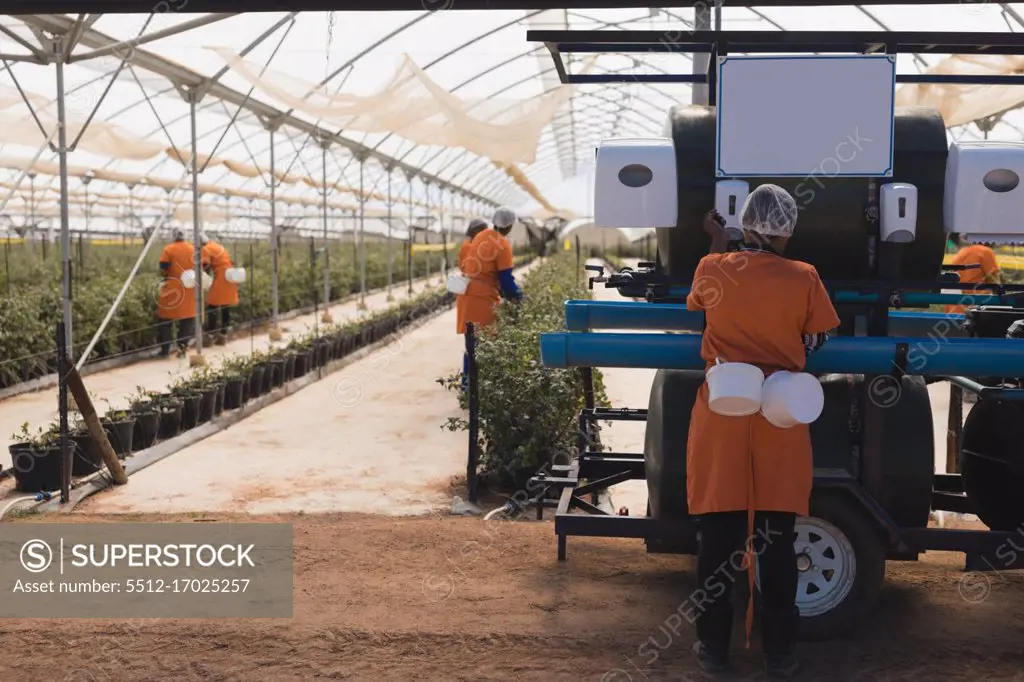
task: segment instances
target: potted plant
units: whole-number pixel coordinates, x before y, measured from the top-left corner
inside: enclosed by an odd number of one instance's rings
[[[160,412],[158,435],[159,439],[164,440],[176,437],[181,431],[184,408],[184,401],[168,393],[156,396],[155,400]]]
[[[73,447],[72,462],[72,476],[87,476],[100,470],[103,465],[102,458],[90,432],[87,426],[80,416],[76,416],[73,424],[69,425],[69,444]],[[59,451],[59,422],[56,429],[58,447]]]
[[[172,395],[180,399],[183,404],[182,418],[181,423],[181,430],[185,431],[196,427],[199,423],[200,412],[202,399],[202,394],[197,391],[188,385],[186,378],[180,378],[172,384],[170,391]]]
[[[212,420],[215,411],[217,396],[219,389],[214,371],[208,365],[195,369],[182,384],[185,388],[201,395],[198,418],[198,423],[205,423]]]
[[[147,391],[141,387],[137,387],[137,393],[129,398],[130,411],[135,420],[133,436],[133,449],[142,450],[149,448],[155,443],[160,431],[160,421],[162,413],[159,402],[155,399],[157,394]]]
[[[40,428],[34,433],[29,431],[29,424],[24,422],[19,432],[10,437],[16,443],[8,447],[12,458],[12,465],[17,490],[30,493],[57,490],[60,486],[60,456],[54,454],[51,441],[53,435]]]
[[[117,409],[108,409],[101,422],[113,449],[119,458],[123,459],[132,452],[135,419],[129,411]]]

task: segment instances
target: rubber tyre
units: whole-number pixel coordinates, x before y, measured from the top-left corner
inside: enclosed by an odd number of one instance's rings
[[[855,575],[851,589],[838,604],[826,612],[812,617],[800,617],[798,637],[801,641],[826,641],[843,635],[860,626],[874,608],[884,581],[886,566],[885,562],[886,552],[883,536],[866,511],[847,495],[830,492],[819,492],[811,495],[811,516],[827,522],[839,530],[853,548]]]

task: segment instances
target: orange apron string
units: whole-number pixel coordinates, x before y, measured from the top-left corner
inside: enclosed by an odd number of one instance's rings
[[[754,437],[753,419],[751,418],[749,430],[747,499],[747,536],[745,542],[745,558],[747,565],[749,592],[748,604],[746,609],[745,632],[746,637],[745,648],[749,649],[754,616],[755,568],[755,555],[753,547],[753,539],[755,522],[753,441]]]

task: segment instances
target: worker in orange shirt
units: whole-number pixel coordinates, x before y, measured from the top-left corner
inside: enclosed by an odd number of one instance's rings
[[[172,338],[172,325],[176,326],[174,341],[178,348],[178,356],[183,357],[195,331],[195,289],[185,287],[182,281],[182,275],[187,272],[194,272],[195,257],[194,244],[185,240],[184,231],[176,227],[172,234],[173,241],[165,247],[160,257],[160,270],[163,277],[160,290],[157,313],[159,319],[158,328],[158,339],[161,347],[160,357],[169,357]]]
[[[460,247],[457,257],[457,266],[460,272],[466,273],[466,261],[471,252],[472,246],[472,240],[481,232],[488,228],[486,221],[475,217],[470,223],[466,231],[466,238]],[[464,323],[460,321],[464,318],[465,295],[457,295],[457,330],[459,334],[464,333]]]
[[[793,537],[796,517],[808,515],[814,467],[808,425],[778,428],[759,413],[743,417],[723,416],[710,411],[707,384],[702,384],[692,411],[687,444],[687,500],[690,513],[697,516],[699,526],[698,581],[713,599],[703,604],[696,620],[698,640],[694,648],[698,663],[706,672],[721,672],[727,667],[732,618],[731,602],[732,574],[746,566],[750,585],[746,632],[749,640],[753,617],[754,555],[759,569],[762,645],[768,677],[787,677],[799,667],[794,648],[800,614],[796,602],[798,572]],[[791,195],[779,186],[761,185],[750,194],[740,214],[745,240],[742,250],[724,254],[729,242],[722,217],[712,210],[705,219],[704,230],[714,238],[712,252],[698,263],[686,309],[706,313],[701,353],[709,369],[719,360],[758,366],[767,376],[778,370],[803,371],[807,355],[821,346],[840,321],[814,266],[781,256],[797,222],[798,208]],[[735,564],[733,558],[744,545],[746,562]],[[745,529],[748,542],[741,546]]]
[[[518,303],[522,300],[523,295],[514,278],[512,248],[506,236],[516,221],[516,214],[510,209],[504,207],[497,210],[494,217],[494,229],[484,229],[474,236],[464,257],[460,251],[460,267],[470,283],[466,292],[462,297],[462,304],[457,313],[457,334],[465,334],[466,323],[472,323],[476,330],[492,325],[496,321],[497,308],[502,296]],[[463,386],[468,374],[468,356],[464,356]]]
[[[961,283],[970,284],[978,284],[982,283],[1001,284],[1000,270],[995,254],[991,248],[982,244],[967,244],[958,233],[951,233],[950,242],[960,250],[951,259],[951,264],[956,265],[976,266],[971,268],[958,271]],[[967,305],[950,305],[946,307],[946,313],[962,314],[976,301],[985,297],[984,290],[963,290],[963,300]]]
[[[226,279],[226,272],[234,267],[227,249],[223,245],[209,239],[204,232],[201,236],[203,260],[212,272],[213,281],[207,296],[207,325],[215,345],[225,345],[230,324],[230,308],[239,305],[238,285]]]

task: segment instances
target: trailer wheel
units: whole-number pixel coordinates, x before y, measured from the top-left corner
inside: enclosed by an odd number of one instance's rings
[[[845,497],[832,494],[817,494],[812,497],[811,516],[797,518],[794,544],[797,553],[798,573],[797,604],[800,610],[799,636],[802,641],[823,641],[837,637],[858,626],[867,616],[875,604],[884,580],[885,570],[885,551],[881,538],[864,512]]]

